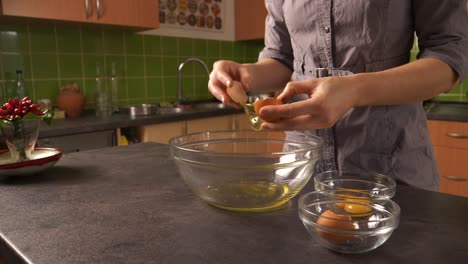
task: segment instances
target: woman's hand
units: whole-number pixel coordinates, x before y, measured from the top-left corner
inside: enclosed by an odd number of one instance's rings
[[[289,82],[283,91],[278,97],[283,103],[295,95],[302,94],[307,94],[310,98],[302,101],[276,106],[265,106],[260,111],[260,118],[264,118],[268,119],[272,117],[280,117],[281,119],[275,122],[264,122],[261,129],[274,130],[306,130],[331,127],[351,109],[355,105],[356,95],[353,91],[353,83],[351,79],[346,77],[328,77],[324,78]]]
[[[233,81],[239,81],[243,86],[246,91],[250,88],[250,75],[248,71],[248,67],[245,65],[237,63],[233,61],[221,60],[214,63],[212,72],[210,73],[210,77],[209,81],[208,86],[209,91],[219,100],[225,104],[231,106],[238,108],[240,106],[232,100],[225,90],[233,85]]]

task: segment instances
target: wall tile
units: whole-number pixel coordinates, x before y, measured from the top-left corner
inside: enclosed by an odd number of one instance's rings
[[[178,54],[178,43],[177,38],[171,37],[163,37],[165,38],[161,38],[161,55],[166,56],[177,56]]]
[[[77,79],[77,80],[81,79],[83,75],[81,61],[81,55],[79,54],[61,54],[58,56],[60,68],[60,77],[63,79]]]
[[[192,39],[184,38],[180,38],[178,42],[178,56],[185,58],[192,57],[193,55],[193,43]]]
[[[53,24],[41,22],[30,23],[29,28],[30,39],[31,51],[33,53],[41,53],[43,52],[54,53],[57,51],[55,29],[55,25]]]
[[[82,51],[85,53],[104,53],[104,45],[103,34],[102,30],[99,29],[94,26],[87,25],[83,25],[82,28]]]
[[[72,24],[60,24],[56,26],[57,42],[57,51],[60,53],[81,53],[81,41],[80,26]]]
[[[21,53],[8,53],[1,56],[3,68],[3,79],[8,80],[16,79],[16,70],[23,70],[23,79],[31,79],[32,74],[31,73],[31,56],[25,53],[21,54]]]
[[[70,82],[78,82],[83,93],[86,97],[86,108],[94,108],[95,79],[98,65],[104,78],[111,74],[111,64],[115,63],[119,84],[119,104],[170,102],[176,100],[177,86],[177,73],[179,64],[189,57],[196,57],[205,61],[210,71],[214,62],[221,59],[233,59],[238,61],[256,59],[257,55],[253,56],[261,46],[258,42],[233,42],[156,36],[137,34],[126,28],[111,28],[98,25],[66,23],[35,20],[11,20],[5,19],[0,26],[0,97],[5,97],[9,81],[16,78],[16,69],[22,69],[31,97],[40,98],[50,98],[54,104],[61,85]],[[183,71],[184,95],[189,99],[202,99],[212,97],[207,88],[208,78],[203,68],[198,63],[188,63]]]
[[[207,40],[207,56],[211,58],[215,57],[216,58],[221,58],[220,47],[220,41],[211,40]]]
[[[59,84],[58,80],[43,80],[45,81],[39,80],[41,81],[34,81],[35,93],[35,99],[47,98],[51,99],[54,103],[56,99],[59,94],[60,89],[59,88]]]
[[[126,54],[133,55],[143,55],[144,53],[143,39],[143,35],[132,33],[134,32],[125,32],[125,44]]]
[[[32,73],[35,79],[58,79],[58,71],[57,58],[56,54],[48,53],[43,54],[31,54],[32,69]]]
[[[147,78],[146,79],[146,84],[148,97],[150,98],[152,103],[156,102],[160,102],[163,98],[164,96],[164,92],[162,82],[162,78],[160,77],[155,78],[151,77]]]
[[[162,75],[162,63],[163,61],[161,57],[153,56],[145,56],[146,74],[146,76],[151,76],[156,77],[154,76],[161,77]]]
[[[27,24],[17,24],[19,25],[5,23],[0,25],[0,50],[4,52],[20,52],[29,53],[29,43],[27,31]]]
[[[233,43],[229,41],[222,41],[220,47],[221,57],[226,59],[231,60],[233,59]]]
[[[127,56],[127,70],[126,75],[129,77],[144,77],[145,73],[144,61],[144,57],[142,56]]]
[[[92,78],[96,77],[97,71],[97,65],[100,65],[101,68],[103,68],[105,64],[105,56],[101,54],[82,54],[83,66],[83,70],[84,78]]]
[[[164,80],[164,95],[165,101],[170,102],[172,102],[176,100],[177,90],[177,78],[175,77],[165,77]]]
[[[178,59],[176,58],[163,57],[162,60],[162,69],[163,76],[175,76],[177,75],[178,67],[179,63],[180,63]]]
[[[111,30],[104,30],[103,33],[103,42],[104,52],[110,54],[123,54],[124,52],[124,33],[120,30],[113,29]]]
[[[145,54],[150,55],[161,55],[161,37],[157,36],[153,36],[145,35],[143,39],[144,39],[144,50]]]
[[[193,56],[203,59],[205,59],[207,55],[207,40],[195,39],[193,41]]]
[[[129,78],[128,80],[127,78],[128,90],[128,98],[131,99],[144,99],[146,95],[145,88],[145,79],[143,78]]]

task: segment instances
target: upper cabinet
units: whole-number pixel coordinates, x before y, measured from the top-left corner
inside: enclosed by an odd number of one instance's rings
[[[150,30],[142,32],[144,34],[150,34],[167,36],[234,41],[239,40],[259,39],[264,38],[265,28],[265,21],[267,13],[265,6],[264,0],[187,0],[183,1],[177,0],[159,0],[159,13],[160,25],[158,29]]]
[[[159,24],[158,11],[158,0],[139,0],[137,1],[131,0],[55,0],[1,0],[1,14],[3,15],[57,20],[104,24],[146,28],[157,28]]]

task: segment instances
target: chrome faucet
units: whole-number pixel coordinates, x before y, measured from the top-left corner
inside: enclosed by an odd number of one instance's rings
[[[210,72],[207,65],[206,64],[203,60],[196,58],[189,58],[183,62],[179,64],[178,71],[178,86],[176,103],[180,104],[183,100],[184,99],[182,93],[182,71],[185,65],[190,62],[197,62],[201,64],[205,70],[207,74],[208,78],[210,73]]]

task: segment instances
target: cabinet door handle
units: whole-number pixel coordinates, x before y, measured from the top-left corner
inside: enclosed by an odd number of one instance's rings
[[[460,139],[468,139],[468,135],[466,135],[455,133],[448,133],[447,136],[450,137]]]
[[[453,176],[441,176],[449,180],[453,181],[457,181],[461,182],[468,181],[468,178],[464,178]]]
[[[91,9],[89,1],[91,0],[85,0],[85,8],[86,18],[89,18],[91,15]]]
[[[102,17],[102,9],[101,0],[97,0],[96,3],[97,13],[97,17],[98,19]]]

